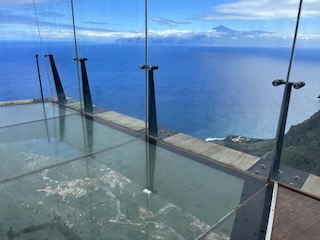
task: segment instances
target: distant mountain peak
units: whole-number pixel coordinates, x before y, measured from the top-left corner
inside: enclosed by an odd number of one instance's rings
[[[216,27],[211,30],[214,30],[218,32],[222,32],[229,33],[236,32],[236,31],[229,28],[223,25],[220,25]]]
[[[212,29],[213,30],[220,33],[224,33],[230,35],[236,35],[238,36],[243,35],[262,34],[267,34],[272,32],[269,32],[261,30],[242,31],[234,30],[227,27],[223,25],[220,25]]]

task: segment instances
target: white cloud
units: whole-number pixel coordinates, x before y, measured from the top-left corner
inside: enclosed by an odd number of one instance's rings
[[[186,30],[166,30],[162,31],[154,30],[150,30],[147,35],[152,38],[175,38],[186,39],[191,38],[195,36],[205,36],[209,38],[213,38],[228,37],[228,34],[214,31],[215,30],[204,31],[198,32]],[[76,32],[79,37],[98,38],[114,39],[125,38],[144,38],[144,33],[134,32],[112,32],[102,31],[104,32],[85,30],[81,30]],[[231,36],[230,39],[237,39],[242,37],[247,38],[256,38],[285,39],[292,39],[294,35],[290,34],[270,33],[262,32],[264,33],[257,33],[253,34],[250,32],[240,32],[235,36]],[[320,40],[320,34],[299,34],[297,39],[312,40]],[[58,32],[57,34],[53,34],[57,37],[59,36]],[[66,32],[63,36],[66,37]]]
[[[205,20],[216,20],[220,19],[231,20],[260,20],[283,19],[287,19],[296,18],[298,13],[299,1],[297,0],[240,0],[230,3],[222,4],[215,6],[212,10],[212,14],[204,16],[200,19]],[[320,1],[312,0],[304,0],[303,5],[301,17],[306,18],[320,17]]]
[[[77,37],[81,38],[96,39],[105,39],[114,40],[122,38],[130,39],[131,38],[142,38],[144,37],[144,33],[134,32],[117,32],[99,31],[84,30],[80,30],[78,31],[77,32]]]
[[[320,34],[300,34],[298,37],[298,39],[307,40],[320,40]]]
[[[188,30],[175,30],[169,29],[171,30],[156,31],[158,30],[149,30],[148,35],[151,37],[184,37],[190,35],[192,35],[193,32]]]
[[[72,40],[73,38],[73,33],[69,31],[58,31],[44,30],[40,32],[42,39],[48,39],[53,40],[51,39],[68,40]]]

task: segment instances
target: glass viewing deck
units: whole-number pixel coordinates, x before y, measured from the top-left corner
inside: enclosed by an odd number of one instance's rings
[[[0,111],[0,240],[241,240],[318,240],[320,235],[320,115],[319,106],[320,4],[310,0],[283,1],[254,1],[242,0],[200,1],[189,0],[156,1],[18,0],[0,1],[0,64],[1,68]]]
[[[95,116],[85,116],[74,110],[55,103],[48,102],[17,105],[5,105],[0,108],[1,126],[0,142],[2,167],[0,183],[1,199],[0,220],[0,239],[131,239],[135,240],[146,239],[247,239],[259,239],[265,234],[270,198],[264,196],[270,192],[269,184],[264,180],[178,148],[160,139],[146,139],[143,131],[133,131]]]

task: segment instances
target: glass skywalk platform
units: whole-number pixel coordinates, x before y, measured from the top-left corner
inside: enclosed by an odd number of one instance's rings
[[[4,13],[1,24],[1,99],[0,106],[0,240],[145,240],[215,240],[219,239],[246,240],[318,240],[320,235],[320,158],[319,143],[320,127],[318,63],[320,33],[315,25],[320,15],[314,14],[311,22],[310,12],[315,13],[314,6],[302,0],[291,3],[283,3],[275,8],[291,14],[278,14],[276,18],[263,19],[256,14],[257,5],[248,6],[237,1],[203,1],[200,7],[197,1],[186,1],[182,4],[163,1],[118,3],[107,1],[93,4],[89,1],[29,1],[1,1],[0,10]],[[260,1],[259,11],[274,15],[274,7],[277,1]],[[229,17],[230,13],[236,4],[239,14]],[[94,104],[111,110],[98,109]],[[124,116],[120,112],[134,117]]]
[[[1,203],[0,214],[0,239],[18,240],[23,239],[130,239],[134,240],[149,239],[176,239],[180,240],[199,239],[211,240],[216,239],[265,239],[272,192],[272,183],[251,173],[239,170],[175,146],[164,139],[146,138],[144,131],[133,131],[93,115],[84,115],[67,107],[50,102],[0,106],[0,158],[2,163],[0,178]]]

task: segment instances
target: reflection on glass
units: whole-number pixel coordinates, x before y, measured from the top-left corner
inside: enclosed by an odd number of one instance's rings
[[[97,4],[84,0],[74,1],[74,7],[77,47],[78,57],[87,58],[86,65],[93,103],[95,105],[141,119],[144,119],[144,75],[143,71],[139,70],[139,65],[144,63],[144,16],[144,1],[135,1],[125,0],[120,2],[106,1],[102,1]]]
[[[157,104],[159,125],[208,140],[219,139],[216,143],[261,157],[263,161],[250,170],[266,177],[277,120],[282,91],[271,86],[272,79],[285,78],[294,28],[294,20],[298,7],[298,3],[290,5],[283,3],[262,3],[246,6],[239,2],[218,2],[204,1],[200,4],[190,0],[182,4],[178,1],[173,3],[167,1],[150,2],[148,10],[149,59],[144,59],[144,2],[122,1],[122,4],[106,1],[96,4],[83,0],[74,2],[65,0],[59,0],[47,2],[36,0],[31,4],[2,3],[0,7],[4,13],[10,6],[14,9],[9,15],[21,20],[9,21],[7,14],[3,34],[7,41],[2,45],[5,62],[5,79],[8,83],[3,95],[6,100],[29,97],[33,98],[41,96],[38,87],[35,54],[39,53],[39,62],[44,84],[45,97],[55,95],[49,61],[44,59],[44,54],[53,54],[67,96],[81,101],[81,96],[78,70],[73,59],[75,55],[88,58],[87,69],[93,101],[96,105],[142,119],[144,114],[144,75],[137,67],[146,61],[160,67],[155,76]],[[300,95],[317,96],[315,81],[317,48],[314,21],[302,21],[292,76],[298,80],[308,79],[306,88],[293,99],[287,126],[304,121],[317,110],[317,102]],[[310,16],[311,4],[306,0],[302,16],[303,20]],[[287,15],[269,9],[278,9],[287,10]],[[12,39],[32,41],[13,44]],[[15,95],[10,91],[14,84]],[[25,74],[20,74],[16,66]],[[172,11],[166,11],[169,5]],[[47,78],[52,81],[49,85]]]
[[[10,101],[15,100],[39,98],[41,97],[38,79],[35,54],[41,50],[38,43],[38,32],[36,28],[36,21],[33,16],[34,9],[32,4],[20,4],[16,1],[1,1],[0,6],[1,19],[0,26],[0,56],[1,76],[0,101]],[[47,86],[46,82],[43,86]]]
[[[267,177],[281,94],[281,90],[272,87],[271,80],[285,78],[294,28],[293,22],[298,4],[262,1],[248,6],[242,1],[203,1],[199,4],[194,1],[173,1],[150,2],[148,15],[149,59],[144,59],[144,2],[120,1],[105,1],[95,4],[85,0],[75,1],[62,0],[46,1],[36,0],[31,2],[15,1],[0,3],[0,8],[5,24],[1,23],[1,66],[4,66],[3,77],[2,100],[40,97],[37,79],[36,54],[39,54],[39,70],[47,81],[43,81],[44,97],[55,96],[49,59],[44,59],[45,54],[52,54],[67,96],[82,101],[79,65],[73,61],[74,57],[88,57],[87,67],[93,100],[96,105],[143,119],[144,74],[139,69],[139,65],[146,62],[159,67],[155,79],[159,121],[160,125],[201,138],[260,157],[260,161],[249,170],[255,174]],[[84,117],[63,107],[57,107],[50,104],[41,104],[0,108],[0,159],[2,163],[0,185],[1,199],[0,238],[27,239],[94,239],[101,236],[108,239],[227,239],[242,236],[241,239],[259,239],[263,234],[270,189],[263,181],[175,149],[154,140],[146,143],[140,133],[129,133],[110,125],[95,122],[93,117]],[[293,94],[283,152],[280,181],[316,194],[314,182],[319,182],[319,122],[318,103],[317,58],[319,51],[314,32],[316,28],[311,20],[311,27],[304,25],[298,43],[291,81],[306,81],[306,88]],[[311,3],[307,1],[304,10],[306,18],[310,16]],[[255,226],[250,229],[242,228],[246,220]]]
[[[280,175],[279,176],[281,182],[305,191],[314,195],[320,195],[318,184],[315,184],[320,180],[319,149],[319,100],[318,100],[320,85],[317,72],[319,63],[318,56],[320,52],[318,40],[319,36],[314,26],[314,22],[319,19],[315,17],[314,21],[309,21],[310,12],[312,8],[311,1],[304,1],[302,8],[299,30],[297,37],[296,48],[292,68],[290,82],[305,81],[305,86],[299,90],[293,89],[289,107],[287,127],[281,157]]]
[[[146,191],[146,173],[145,142],[138,141],[95,154],[94,158],[89,156],[51,167],[1,183],[0,187],[1,195],[1,205],[8,207],[0,209],[1,219],[7,219],[2,223],[1,235],[35,238],[44,237],[52,234],[50,239],[72,238],[79,239],[94,239],[100,236],[109,239],[162,239],[195,239],[206,232],[222,218],[246,200],[241,199],[245,192],[245,188],[250,188],[254,195],[262,191],[264,183],[256,180],[252,181],[241,174],[237,176],[212,168],[165,149],[157,147],[154,177],[154,191]],[[215,232],[220,236],[231,235],[233,230],[235,217],[227,217],[233,219],[228,222],[228,226]],[[248,195],[245,199],[251,199],[253,195]],[[259,208],[263,208],[263,204],[259,203]],[[258,210],[255,206],[255,215]],[[259,214],[258,221],[262,220]]]
[[[206,229],[207,230],[196,238],[196,240],[210,240],[245,239],[264,239],[266,234],[267,226],[267,217],[269,213],[269,210],[271,198],[272,187],[271,185],[267,185],[257,192],[246,201],[240,204],[235,208],[218,221],[218,222]]]
[[[53,56],[57,70],[63,86],[66,96],[71,98],[80,99],[79,94],[79,88],[77,74],[77,70],[73,60],[75,55],[74,40],[74,34],[73,30],[71,5],[70,1],[65,0],[61,1],[56,0],[48,2],[34,0],[34,12],[37,22],[39,40],[39,44],[41,47],[41,51],[39,54],[39,59],[41,70],[45,79],[49,79],[50,83],[50,95],[57,96],[52,70],[51,72],[51,62],[48,58],[44,58],[45,55],[50,54]]]
[[[277,113],[280,109],[278,96],[271,84],[272,80],[286,75],[287,68],[294,29],[294,13],[287,18],[281,18],[267,19],[255,14],[256,6],[259,11],[271,14],[269,3],[254,4],[247,6],[239,2],[221,3],[212,3],[212,1],[204,1],[200,4],[190,0],[185,1],[182,5],[178,2],[172,3],[165,1],[150,3],[149,18],[149,63],[160,66],[156,79],[156,87],[158,99],[159,124],[195,136],[203,138],[223,138],[231,135],[262,139],[273,138],[275,134],[277,119]],[[298,3],[291,6],[281,6],[281,9],[288,7],[293,11],[298,8]],[[171,10],[166,11],[169,4]]]
[[[13,239],[26,238],[42,239],[50,235],[50,239],[72,238],[79,239],[92,239],[102,236],[111,239],[117,237],[132,239],[149,239],[162,237],[164,239],[193,239],[205,232],[231,211],[264,188],[265,182],[248,175],[172,148],[164,143],[153,140],[145,143],[143,133],[135,135],[107,125],[60,107],[58,111],[62,116],[34,120],[26,117],[23,123],[0,128],[0,141],[2,169],[0,182],[1,206],[8,206],[0,209],[1,222],[0,235]],[[230,221],[228,228],[223,230],[225,234],[232,234],[235,220]],[[31,105],[40,111],[37,107],[40,103]]]
[[[0,109],[0,127],[4,127],[14,125],[35,121],[46,119],[49,119],[55,117],[57,112],[61,116],[72,114],[75,114],[76,112],[70,109],[64,112],[60,112],[61,108],[51,103],[45,103],[43,104],[29,104],[2,106]]]
[[[79,157],[83,155],[125,144],[134,140],[132,136],[120,132],[96,122],[91,118],[83,118],[71,111],[61,107],[55,109],[61,116],[57,118],[48,115],[46,119],[43,115],[37,119],[32,118],[38,114],[40,116],[43,109],[38,107],[43,104],[33,104],[33,109],[29,108],[25,109],[34,113],[32,117],[28,119],[25,114],[25,122],[0,128],[0,145],[2,153],[0,157],[3,165],[1,172],[1,180],[29,173],[47,167]],[[9,116],[16,112],[16,108],[12,107],[13,112],[10,112],[10,108],[5,111]]]

